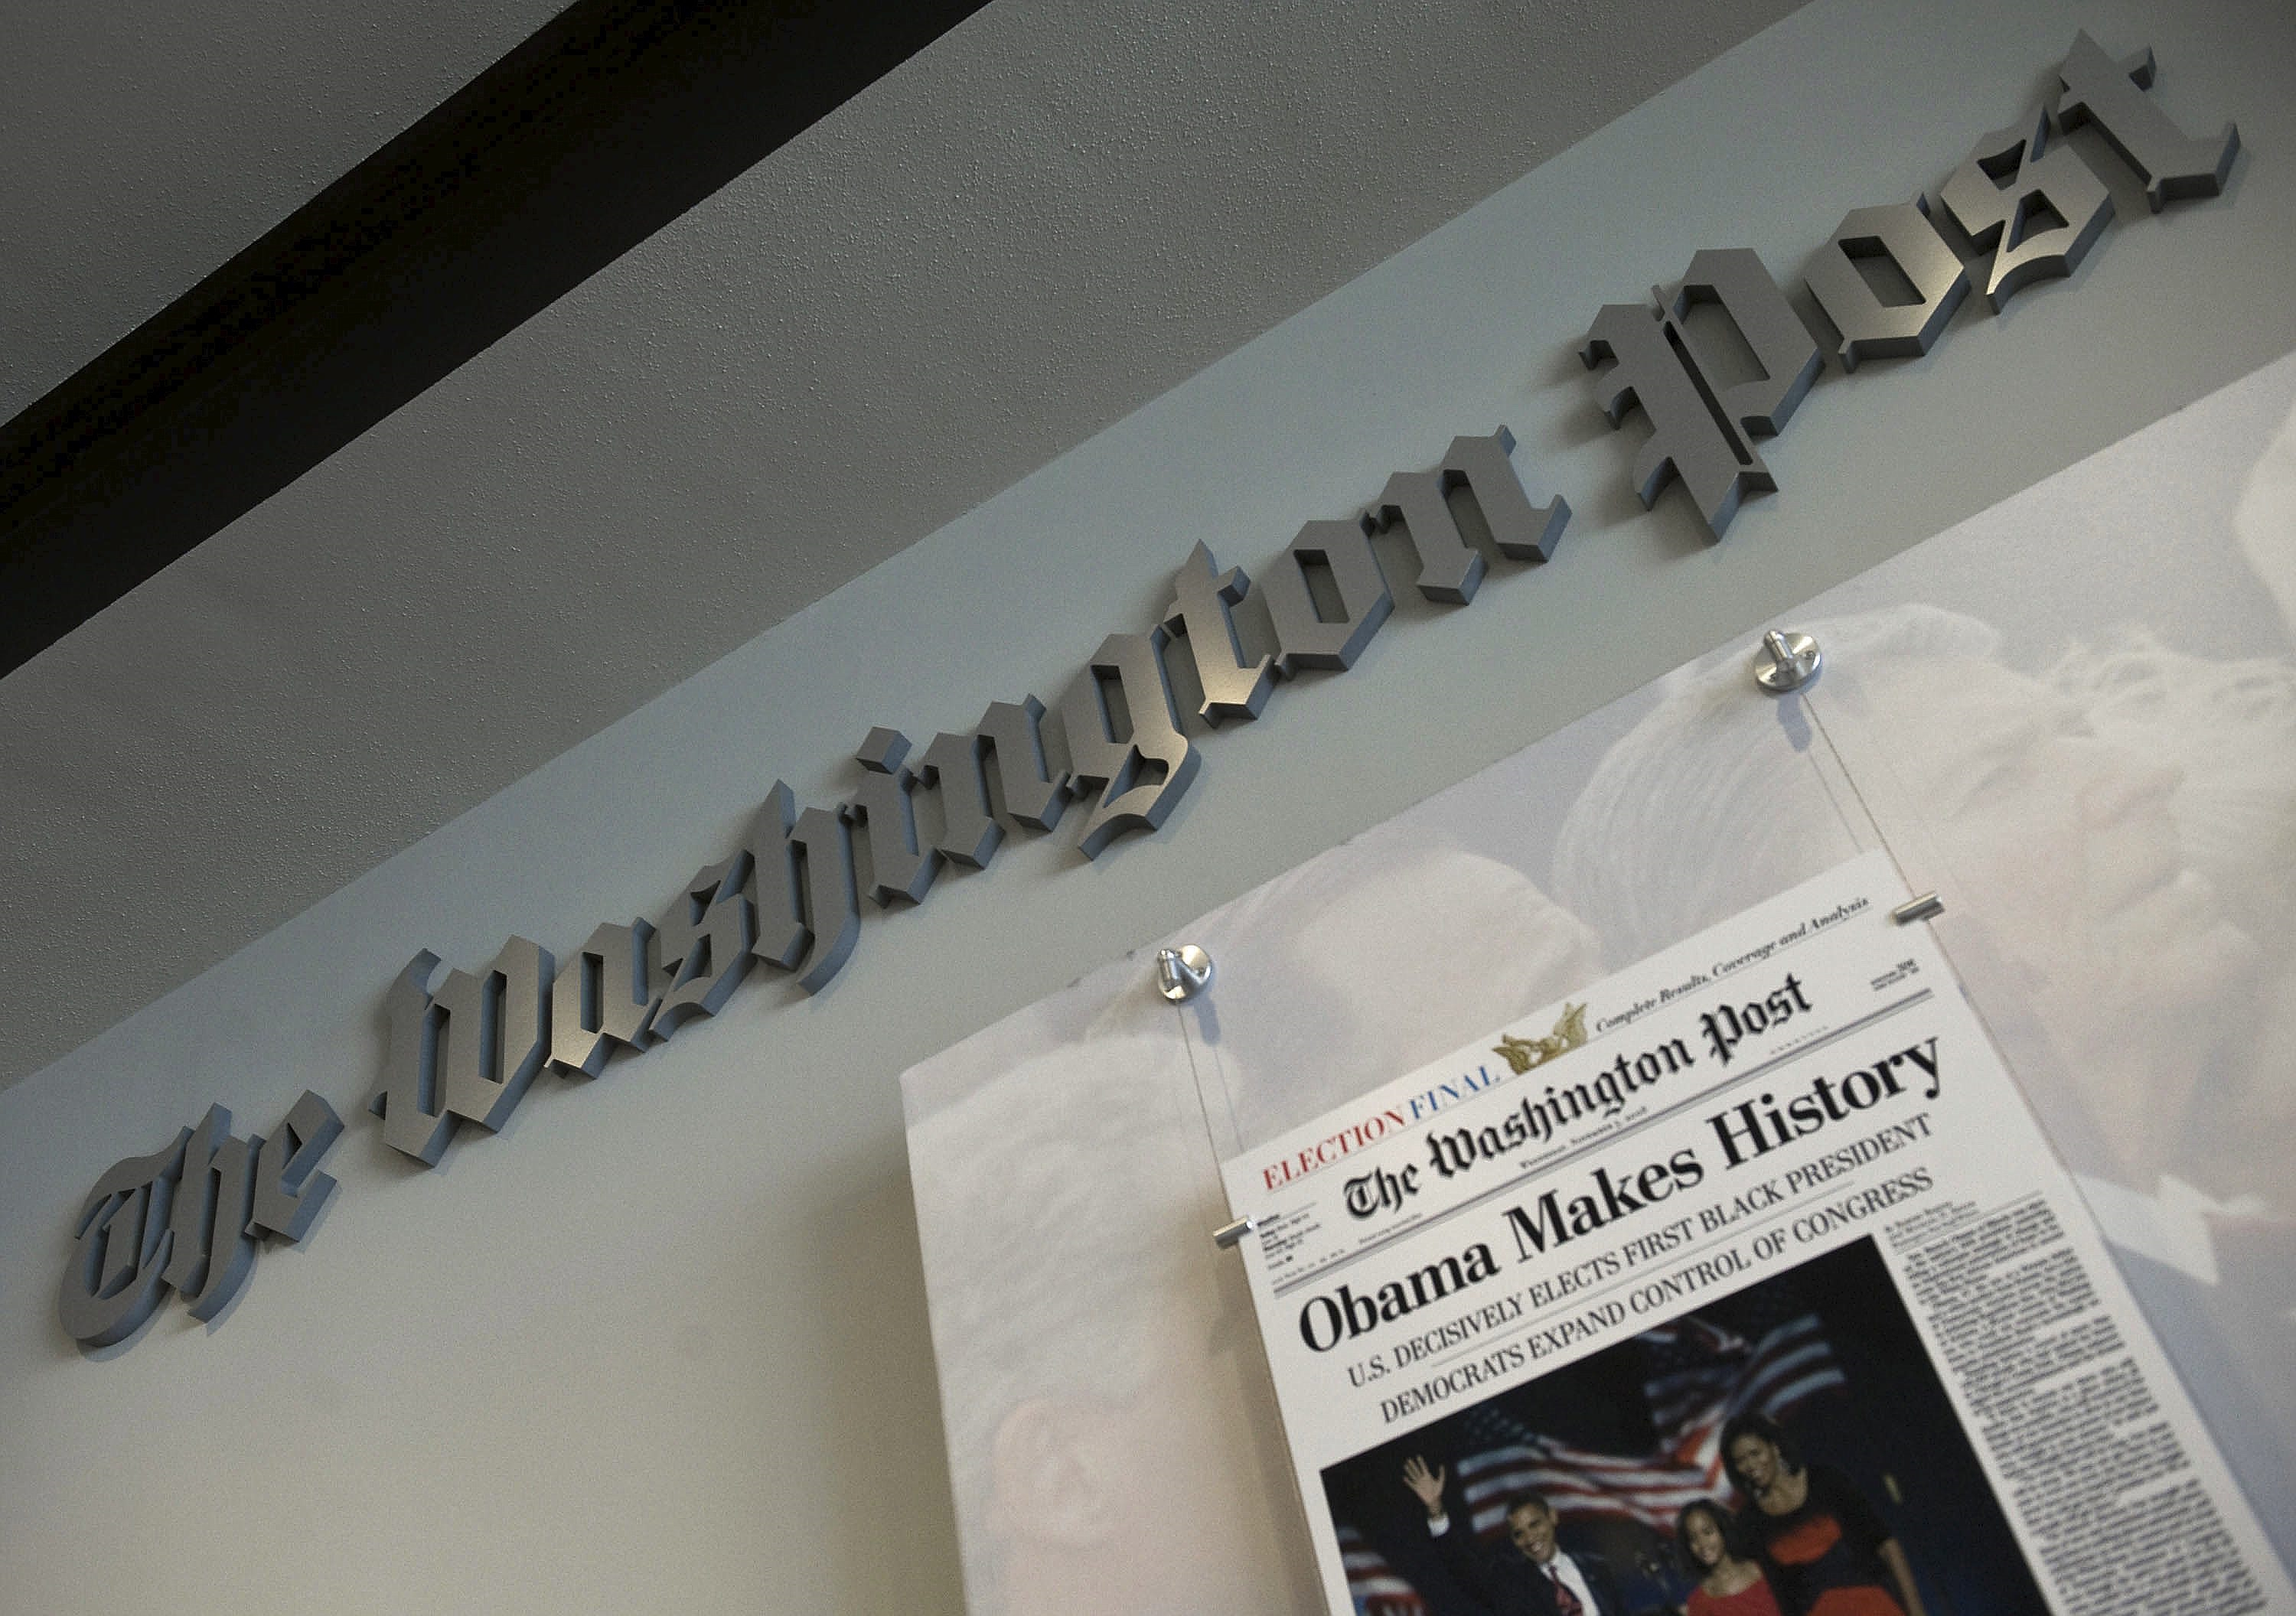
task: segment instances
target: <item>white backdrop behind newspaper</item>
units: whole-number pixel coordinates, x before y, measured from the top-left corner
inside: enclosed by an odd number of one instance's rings
[[[979,1616],[1321,1609],[1242,1272],[1207,1237],[1228,1215],[1215,1163],[1874,845],[1948,906],[1936,933],[2068,1164],[2284,1560],[2296,1542],[2296,355],[2290,356],[1814,600],[1786,624],[1817,635],[1828,666],[1808,697],[1773,700],[1754,690],[1740,641],[1595,714],[1182,929],[1218,961],[1214,992],[1177,1012],[1152,996],[1144,950],[914,1068],[904,1077],[911,1157],[971,1606]]]

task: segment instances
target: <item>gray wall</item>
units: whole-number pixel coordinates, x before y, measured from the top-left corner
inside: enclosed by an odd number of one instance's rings
[[[115,0],[91,5],[29,0],[10,9],[0,81],[0,422],[7,420],[152,316],[546,22],[566,0],[391,0],[341,9],[271,0],[216,0],[193,7]]]
[[[1117,15],[1096,0],[997,0],[519,327],[456,376],[0,681],[0,755],[37,761],[0,773],[0,944],[37,936],[0,982],[0,1087],[29,1074],[719,657],[1083,441],[1793,9],[1795,0],[1612,0],[1586,6],[1439,0],[1178,0]],[[357,100],[284,93],[405,48],[411,11],[453,0],[392,0],[365,51],[324,27],[266,28],[278,0],[207,0],[192,27],[223,39],[269,37],[281,60],[192,78],[219,106],[197,105],[162,36],[108,62],[105,89],[63,125],[19,127],[0,69],[0,150],[28,153],[14,175],[0,163],[0,371],[81,322],[122,265],[178,264],[223,219],[301,200],[266,187],[269,164],[226,169],[236,188],[171,192],[181,162],[223,161],[188,131],[234,119],[234,141],[324,160],[298,114]],[[66,229],[72,178],[115,210],[127,194],[103,168],[62,173],[119,145],[171,208],[127,207],[145,226],[102,238]],[[115,10],[96,4],[40,19],[37,61],[98,55],[122,40]],[[166,904],[95,916],[78,899],[86,868],[168,894]],[[275,459],[243,411],[213,456]],[[433,314],[456,301],[446,267],[406,296]],[[344,409],[321,366],[277,381]],[[180,136],[174,163],[146,162],[150,118]],[[10,256],[20,240],[59,252],[26,280]],[[437,28],[430,49],[466,49],[457,28]]]
[[[2296,20],[2282,4],[1882,5],[1820,0],[914,547],[837,590],[0,1098],[0,1604],[29,1612],[166,1598],[214,1610],[956,1609],[957,1578],[894,1074],[920,1057],[1651,677],[2295,346],[2288,261],[2296,240]],[[1050,699],[1104,632],[1143,625],[1193,542],[1254,567],[1308,518],[1341,515],[1464,429],[1513,426],[1530,478],[1580,511],[1554,564],[1496,577],[1464,612],[1408,604],[1354,673],[1281,690],[1260,723],[1208,739],[1201,782],[1162,832],[1087,865],[1055,834],[939,888],[921,910],[871,921],[846,975],[810,1002],[775,983],[745,989],[725,1016],[591,1084],[541,1083],[501,1138],[464,1139],[433,1173],[391,1157],[362,1116],[332,1161],[340,1198],[305,1249],[266,1254],[236,1309],[209,1329],[170,1306],[139,1342],[90,1363],[57,1330],[52,1300],[73,1208],[99,1171],[224,1101],[244,1129],[266,1129],[306,1085],[353,1113],[379,1068],[381,991],[416,946],[476,966],[513,929],[562,951],[601,919],[656,910],[676,881],[726,850],[775,776],[825,803],[850,779],[839,760],[878,722],[923,736],[1029,690]],[[1929,359],[1828,378],[1768,454],[1784,492],[1752,502],[1723,547],[1706,548],[1677,494],[1643,515],[1624,474],[1641,428],[1605,428],[1571,347],[1597,307],[1676,274],[1698,247],[1746,244],[1787,272],[1853,207],[1911,197],[2028,105],[2078,27],[2113,47],[2157,46],[2164,104],[2194,128],[2236,117],[2250,146],[2227,197],[2115,224],[2074,282],[2030,292],[1997,321],[1972,309]],[[324,469],[344,523],[395,497],[363,445]],[[673,484],[654,497],[706,518],[712,494]],[[394,425],[452,410],[461,375]]]

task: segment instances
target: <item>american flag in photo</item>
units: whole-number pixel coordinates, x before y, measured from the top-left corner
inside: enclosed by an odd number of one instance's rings
[[[1356,1616],[1426,1616],[1426,1607],[1411,1584],[1396,1575],[1383,1557],[1352,1528],[1341,1523],[1336,1532]]]
[[[1844,1378],[1816,1317],[1806,1314],[1780,1320],[1752,1342],[1694,1316],[1661,1326],[1639,1337],[1650,1354],[1652,1371],[1644,1387],[1658,1442],[1647,1456],[1619,1456],[1580,1449],[1530,1430],[1488,1405],[1462,1416],[1469,1452],[1456,1462],[1458,1477],[1478,1534],[1497,1530],[1513,1502],[1529,1490],[1544,1494],[1560,1513],[1623,1517],[1669,1532],[1683,1505],[1719,1495],[1725,1483],[1719,1435],[1727,1420],[1747,1411],[1778,1417],[1817,1392],[1843,1385]]]

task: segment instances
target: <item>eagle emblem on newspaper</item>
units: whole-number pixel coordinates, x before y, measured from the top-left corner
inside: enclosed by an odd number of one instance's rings
[[[1521,1074],[1587,1042],[1587,1035],[1585,1024],[1586,1004],[1567,1004],[1550,1035],[1530,1041],[1505,1033],[1493,1052],[1504,1057],[1515,1074]]]

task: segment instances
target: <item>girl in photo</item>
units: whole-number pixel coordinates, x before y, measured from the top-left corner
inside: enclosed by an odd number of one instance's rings
[[[1742,1540],[1735,1521],[1717,1501],[1701,1498],[1685,1506],[1677,1516],[1677,1547],[1685,1571],[1696,1580],[1685,1604],[1686,1616],[1784,1616],[1759,1560]]]

